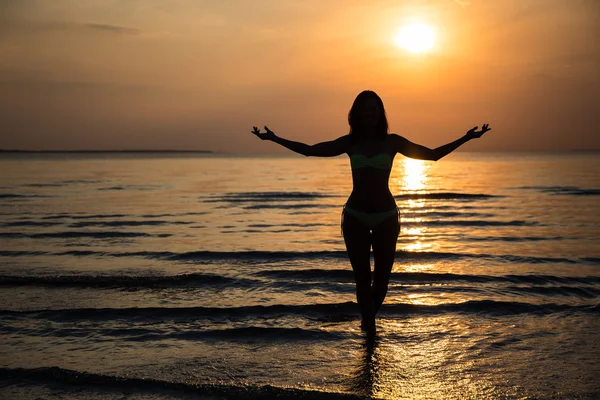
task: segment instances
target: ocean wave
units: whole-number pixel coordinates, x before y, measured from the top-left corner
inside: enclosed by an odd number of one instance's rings
[[[320,223],[293,223],[271,224],[266,224],[262,223],[264,224],[248,224],[247,226],[250,228],[260,228],[281,227],[297,227],[301,228],[319,226],[327,226],[326,224]],[[228,226],[229,229],[233,226]]]
[[[7,193],[0,193],[0,199],[7,198],[23,198],[30,197],[32,196],[23,195],[19,194]]]
[[[390,282],[417,284],[423,284],[455,282],[480,283],[506,283],[541,284],[576,284],[587,285],[600,284],[600,277],[596,276],[577,277],[565,276],[539,275],[501,275],[497,276],[489,275],[474,275],[464,274],[442,273],[408,272],[392,272],[390,276]],[[271,270],[259,271],[252,274],[254,276],[264,277],[272,279],[300,280],[305,281],[321,281],[354,282],[354,276],[352,270],[333,269],[335,270],[319,269],[291,270]]]
[[[264,261],[273,262],[291,260],[317,260],[321,261],[332,260],[349,260],[346,251],[235,251],[230,252],[208,251],[198,251],[177,253],[166,251],[109,252],[86,250],[73,250],[60,252],[0,250],[0,256],[11,257],[51,255],[58,256],[72,256],[81,257],[85,256],[104,257],[139,257],[151,259],[171,261],[226,262],[259,262]],[[500,255],[465,253],[433,252],[426,251],[420,252],[405,251],[399,250],[396,254],[396,262],[401,263],[408,260],[425,261],[449,261],[465,259],[479,259],[505,263],[542,264],[548,263],[587,264],[600,265],[600,258],[594,257],[565,258],[559,257],[544,257],[509,255]],[[113,232],[97,232],[102,237],[109,237]],[[134,235],[150,236],[150,234],[130,232]],[[75,238],[80,232],[75,232]],[[114,232],[117,236],[121,232]]]
[[[32,183],[20,185],[18,186],[25,187],[61,187],[66,185],[65,183],[57,182],[52,182],[50,183]]]
[[[191,221],[147,220],[118,220],[114,221],[90,220],[94,217],[86,217],[74,216],[72,217],[46,217],[39,220],[26,219],[18,221],[7,222],[0,225],[5,227],[34,226],[44,227],[55,226],[63,224],[72,228],[83,228],[96,226],[101,227],[151,226],[164,225],[164,226],[175,225],[189,225],[197,222]],[[464,226],[468,227],[505,226],[545,226],[538,222],[517,220],[507,221],[485,220],[463,220],[441,219],[428,219],[417,221],[406,220],[406,218],[426,218],[439,217],[439,215],[433,215],[429,213],[422,213],[410,215],[401,212],[402,224],[408,226],[418,225],[419,226]],[[334,205],[306,204],[263,204],[257,205],[242,206],[245,209],[273,209],[338,208]],[[325,224],[312,224],[252,224],[247,227],[276,227],[293,226],[302,228],[316,226],[325,226]],[[119,218],[127,217],[125,215],[108,215],[104,216],[98,216],[98,219]],[[69,223],[68,219],[85,220]],[[47,221],[61,219],[66,220],[61,222]],[[509,240],[513,237],[506,237]]]
[[[30,183],[21,185],[19,186],[26,187],[58,187],[65,186],[73,184],[87,184],[102,183],[107,181],[97,180],[67,180],[63,181],[50,182],[34,183]]]
[[[126,276],[102,275],[98,276],[90,275],[70,275],[48,276],[0,276],[0,286],[38,286],[61,287],[81,287],[104,288],[161,288],[184,287],[221,287],[225,286],[240,287],[251,287],[260,285],[259,281],[246,278],[233,278],[220,275],[203,273],[192,273],[172,276]]]
[[[600,195],[600,189],[592,188],[582,188],[574,186],[523,186],[518,189],[534,190],[553,195],[561,195],[584,196],[596,196]]]
[[[33,317],[57,321],[84,320],[98,320],[102,321],[133,318],[151,320],[162,320],[166,319],[180,321],[180,322],[202,318],[226,318],[232,320],[245,320],[249,318],[260,316],[267,317],[295,315],[314,316],[320,316],[334,313],[343,314],[357,314],[356,304],[352,302],[344,303],[301,305],[276,305],[264,306],[260,305],[235,307],[162,307],[132,308],[81,308],[50,310],[38,310],[22,311],[0,310],[0,316],[7,318]]]
[[[275,305],[265,306],[259,305],[235,307],[167,307],[129,308],[85,308],[19,311],[9,310],[0,310],[0,316],[7,319],[26,318],[44,319],[58,322],[62,321],[85,320],[104,321],[133,318],[149,321],[170,319],[179,322],[190,321],[203,318],[216,319],[225,319],[232,321],[259,317],[270,318],[294,315],[320,319],[335,315],[351,316],[355,319],[360,318],[357,304],[353,302],[340,303],[293,305]],[[539,304],[511,301],[471,300],[466,302],[431,305],[403,304],[383,304],[381,311],[384,316],[395,317],[414,315],[458,313],[470,314],[505,315],[527,314],[542,315],[558,313],[571,313],[600,314],[600,305],[573,305],[549,303]]]
[[[38,227],[47,227],[61,225],[63,224],[60,222],[41,221],[21,220],[22,221],[17,221],[1,223],[0,226],[5,227],[31,227],[29,226]]]
[[[89,221],[72,223],[67,226],[77,228],[83,228],[91,226],[115,227],[128,226],[146,226],[169,225],[186,225],[196,223],[189,221],[177,221],[159,220],[139,221],[131,220],[129,221],[126,220],[122,221]]]
[[[347,253],[344,251],[309,251],[305,252],[283,251],[251,251],[229,252],[198,251],[193,252],[175,253],[165,252],[157,258],[164,258],[168,260],[181,261],[206,260],[234,260],[241,261],[245,260],[260,261],[276,261],[300,259],[320,259],[324,260],[331,259],[347,259]]]
[[[23,200],[33,198],[50,198],[55,196],[53,196],[36,194],[30,194],[24,195],[26,194],[5,193],[0,193],[0,200],[2,199],[13,200],[17,200],[21,199]]]
[[[598,257],[582,257],[581,259],[586,262],[592,263],[595,264],[600,264],[600,258]]]
[[[36,220],[29,218],[25,218],[15,221],[0,223],[4,227],[46,227],[63,225],[72,228],[103,227],[155,226],[188,225],[196,223],[198,221],[176,221],[155,219],[135,220],[94,220],[90,217],[83,217],[79,216],[67,217],[50,216]],[[458,220],[448,219],[428,213],[410,214],[401,213],[401,222],[403,226],[442,226],[482,227],[539,226],[547,226],[543,223],[532,221],[514,220],[510,221],[488,220]],[[334,205],[304,204],[266,204],[242,206],[243,209],[278,209],[293,210],[310,209],[339,208]],[[247,227],[279,227],[292,226],[300,228],[308,228],[316,226],[326,226],[326,224],[287,224],[251,224]],[[127,215],[98,216],[98,219],[123,218]],[[522,238],[509,236],[501,238],[507,241],[514,241]],[[539,240],[559,240],[562,238],[553,238],[539,237]],[[79,220],[74,222],[70,219]],[[440,219],[429,219],[431,218],[442,218]],[[410,220],[416,218],[420,220]]]
[[[205,215],[210,213],[207,211],[200,211],[198,212],[187,212],[171,214],[144,214],[139,216],[139,217],[146,218],[161,218],[165,217],[182,216],[192,216]]]
[[[121,185],[119,186],[115,186],[98,188],[97,190],[107,191],[112,190],[118,191],[123,190],[137,190],[141,191],[154,190],[156,190],[164,188],[158,185],[129,185],[125,186]]]
[[[478,242],[500,241],[501,242],[518,242],[541,241],[551,241],[572,240],[576,240],[581,239],[576,237],[562,236],[484,236],[480,237],[470,236],[468,237],[460,238],[461,241]]]
[[[206,196],[200,198],[205,202],[225,202],[232,203],[241,202],[274,201],[287,201],[310,200],[324,198],[337,197],[328,194],[313,192],[241,192],[237,193],[225,193],[221,195]]]
[[[129,215],[123,214],[91,214],[81,215],[66,213],[61,213],[42,217],[39,219],[90,219],[113,218],[119,218],[126,217]]]
[[[170,214],[171,213],[159,214],[145,214],[141,215],[129,214],[88,214],[82,215],[67,213],[59,213],[38,218],[43,220],[50,219],[73,219],[77,220],[96,219],[123,218],[127,217],[134,218],[153,218],[176,217],[183,216],[200,215],[204,215],[208,214],[208,210],[207,212],[190,212]]]
[[[30,238],[34,239],[47,238],[95,238],[99,239],[110,238],[121,238],[144,237],[169,237],[173,234],[161,233],[163,234],[152,234],[141,232],[131,232],[109,231],[64,231],[62,232],[32,233],[4,232],[0,232],[0,238]]]
[[[445,219],[441,220],[433,220],[411,221],[406,221],[402,220],[402,224],[411,226],[415,225],[422,226],[464,226],[468,227],[471,226],[476,227],[499,226],[544,226],[545,224],[533,221],[526,221],[518,220],[506,221],[484,220],[448,220]]]
[[[249,326],[235,328],[204,330],[205,331],[183,332],[169,333],[160,337],[152,336],[148,337],[148,340],[152,340],[168,338],[188,340],[211,338],[222,340],[256,340],[256,339],[273,341],[302,340],[338,340],[347,337],[343,332],[337,332],[315,329],[308,329],[296,327],[291,328],[283,327],[265,327]]]
[[[48,227],[52,226],[65,225],[72,228],[84,228],[92,226],[110,227],[133,226],[145,226],[193,224],[196,222],[186,221],[174,221],[160,220],[138,221],[134,220],[126,221],[128,220],[120,221],[91,221],[68,223],[67,221],[61,222],[50,221],[20,220],[21,221],[16,221],[1,223],[0,226],[5,227]]]
[[[151,328],[128,328],[80,327],[70,325],[62,326],[43,326],[33,327],[31,323],[26,329],[13,326],[4,326],[0,323],[0,332],[8,334],[18,333],[22,335],[50,337],[88,337],[92,334],[97,342],[106,341],[112,342],[116,338],[132,342],[138,342],[168,340],[203,341],[208,340],[231,341],[256,341],[256,340],[273,342],[294,341],[337,340],[346,339],[349,335],[341,331],[332,331],[316,329],[308,329],[296,327],[268,327],[252,326],[216,329],[199,329],[195,327],[187,329],[167,327],[161,330],[162,325],[155,325]]]
[[[435,192],[431,193],[406,193],[399,195],[393,196],[398,200],[419,200],[423,199],[432,200],[483,200],[504,197],[499,195],[479,194],[462,193],[450,192]]]
[[[147,378],[139,378],[116,376],[72,370],[58,367],[42,367],[40,368],[0,368],[0,381],[15,384],[27,383],[60,385],[62,393],[71,387],[79,393],[83,389],[88,388],[95,391],[105,389],[116,389],[130,393],[148,392],[154,396],[163,392],[171,397],[175,393],[195,396],[208,396],[212,398],[241,399],[263,399],[268,398],[318,400],[341,400],[360,399],[361,397],[349,394],[325,392],[314,390],[287,388],[280,388],[269,385],[263,386],[246,385],[242,386],[215,384],[196,384],[170,381]]]
[[[334,293],[353,293],[355,289],[353,272],[349,269],[343,270],[309,269],[305,270],[276,270],[255,272],[248,277],[231,277],[207,273],[194,273],[169,276],[137,275],[61,275],[37,276],[0,275],[0,287],[35,287],[62,288],[66,287],[104,289],[149,290],[178,289],[217,290],[259,288],[270,291],[281,292],[318,290]],[[477,293],[477,296],[485,296],[491,288],[495,293],[507,295],[512,293],[517,295],[534,294],[545,296],[567,296],[572,298],[593,299],[600,296],[600,277],[580,277],[540,275],[505,275],[501,276],[467,275],[444,273],[396,273],[390,275],[390,292],[413,293]],[[494,284],[503,286],[484,286],[480,284]]]
[[[498,214],[496,214],[473,212],[441,211],[428,210],[426,211],[417,212],[412,208],[403,209],[400,213],[401,217],[406,218],[448,218],[461,217],[465,218],[482,217],[491,218],[489,217],[494,217]]]
[[[502,289],[518,293],[526,293],[547,296],[563,296],[576,297],[588,299],[593,299],[600,296],[600,289],[588,287],[560,286],[537,286],[510,286]]]
[[[253,205],[241,206],[241,208],[249,210],[272,209],[295,209],[316,208],[320,209],[325,208],[334,208],[341,207],[336,205],[316,204],[311,204],[299,203],[301,204],[295,203],[297,204],[261,204]]]

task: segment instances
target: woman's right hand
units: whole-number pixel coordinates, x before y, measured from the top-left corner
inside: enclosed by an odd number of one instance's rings
[[[275,136],[274,132],[272,132],[267,126],[263,126],[266,131],[265,133],[261,133],[259,129],[255,126],[254,126],[252,131],[250,131],[262,140],[274,140]]]

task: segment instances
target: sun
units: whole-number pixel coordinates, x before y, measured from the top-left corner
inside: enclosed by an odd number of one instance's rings
[[[398,32],[395,41],[398,46],[410,52],[417,53],[424,53],[432,50],[435,43],[435,31],[428,25],[421,23],[412,23],[401,28]]]

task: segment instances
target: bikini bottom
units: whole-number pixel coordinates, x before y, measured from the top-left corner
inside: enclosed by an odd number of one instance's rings
[[[345,205],[342,214],[342,227],[343,225],[343,217],[345,212],[351,215],[361,222],[364,226],[370,230],[373,230],[383,222],[394,215],[399,219],[398,208],[396,207],[387,211],[379,212],[364,212],[353,209]],[[398,223],[399,226],[399,220]]]

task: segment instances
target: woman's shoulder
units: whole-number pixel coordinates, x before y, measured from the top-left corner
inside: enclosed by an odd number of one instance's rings
[[[387,135],[387,139],[394,143],[400,140],[406,140],[404,137],[396,133],[391,133]]]

